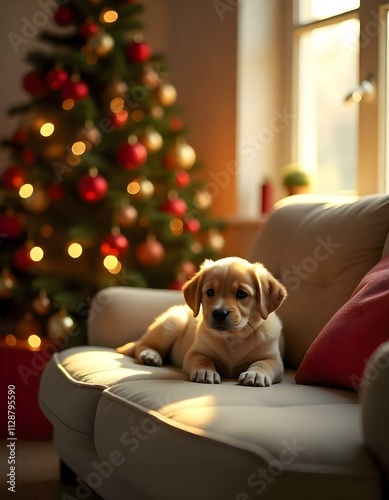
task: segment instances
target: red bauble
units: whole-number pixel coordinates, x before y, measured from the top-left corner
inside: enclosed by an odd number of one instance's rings
[[[185,230],[192,233],[196,233],[200,231],[201,227],[201,226],[200,222],[196,219],[192,218],[194,219],[191,219],[184,224],[184,230]]]
[[[124,110],[120,110],[119,112],[111,114],[110,118],[109,118],[113,126],[117,129],[121,128],[126,125],[126,124],[128,120],[128,112]]]
[[[61,90],[61,95],[64,100],[68,99],[72,99],[76,101],[86,98],[89,94],[89,88],[87,84],[83,81],[76,81],[68,80],[62,85]]]
[[[58,25],[63,27],[71,25],[74,21],[75,17],[74,12],[69,8],[65,6],[60,6],[54,14],[53,18]]]
[[[187,187],[190,183],[190,175],[185,171],[181,171],[176,174],[176,181],[177,187],[182,188],[183,188]]]
[[[149,45],[144,42],[140,42],[134,41],[128,45],[126,50],[128,61],[136,63],[142,63],[150,59],[151,55],[151,49]]]
[[[173,215],[177,217],[181,217],[185,214],[187,210],[187,206],[186,202],[182,199],[180,198],[170,200],[166,200],[162,206],[162,211],[171,213]]]
[[[25,76],[23,80],[23,86],[26,91],[33,95],[38,97],[42,97],[46,95],[48,88],[46,83],[42,75],[36,71],[32,71]]]
[[[78,193],[81,199],[86,202],[91,203],[97,202],[102,199],[105,195],[108,189],[108,184],[105,178],[99,174],[94,176],[87,175],[80,180],[78,184]]]
[[[64,189],[61,185],[57,184],[53,184],[47,188],[47,192],[51,200],[59,200],[63,198],[65,193]]]
[[[135,169],[139,167],[146,162],[148,154],[146,148],[140,142],[133,144],[125,143],[121,145],[117,151],[116,156],[116,160],[119,165],[126,169],[130,170]]]
[[[171,290],[176,290],[181,291],[183,286],[183,284],[182,282],[178,280],[175,280],[170,283],[169,282],[168,288]]]
[[[140,263],[145,266],[154,266],[159,264],[164,258],[165,254],[165,250],[162,244],[155,240],[149,239],[140,244],[137,248],[136,252],[137,258]]]
[[[27,271],[34,263],[30,256],[30,247],[26,246],[22,246],[17,249],[14,254],[13,258],[13,262],[16,268],[20,270],[21,271]]]
[[[13,214],[4,214],[0,216],[0,238],[11,239],[18,237],[23,231],[23,226],[20,219],[17,215]]]
[[[129,242],[125,236],[119,233],[120,234],[111,234],[106,237],[102,242],[100,246],[100,251],[104,256],[111,255],[118,257],[120,257],[126,254],[128,250],[129,246]]]
[[[60,90],[63,85],[69,79],[69,75],[65,70],[61,69],[53,68],[55,69],[50,70],[46,76],[46,81],[49,87],[53,90]]]
[[[91,22],[86,22],[80,26],[80,35],[85,38],[87,38],[91,36],[96,34],[99,30],[99,26],[97,23]]]
[[[27,177],[25,170],[20,167],[15,165],[7,168],[3,173],[2,178],[1,178],[3,186],[9,189],[19,189],[22,185],[26,183]]]

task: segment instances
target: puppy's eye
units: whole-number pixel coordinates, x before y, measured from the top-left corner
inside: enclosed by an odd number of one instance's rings
[[[249,295],[243,290],[239,289],[236,293],[237,300],[238,299],[243,299],[247,297]]]
[[[210,297],[214,296],[215,292],[214,289],[211,288],[206,291],[206,295]]]

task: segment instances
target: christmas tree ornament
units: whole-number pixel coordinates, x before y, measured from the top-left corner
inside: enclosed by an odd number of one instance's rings
[[[46,81],[51,90],[57,90],[61,89],[62,85],[69,79],[69,75],[64,69],[60,68],[54,68],[48,72],[46,76]]]
[[[183,278],[183,281],[185,281],[193,276],[197,271],[197,267],[193,262],[189,261],[182,261],[179,266],[178,268],[178,272],[179,278],[182,274]]]
[[[170,213],[176,217],[180,217],[184,216],[187,211],[187,207],[188,208],[186,203],[183,199],[179,198],[174,198],[176,199],[169,199],[164,202],[161,208],[162,211]]]
[[[128,112],[125,110],[121,110],[116,113],[113,113],[110,117],[111,124],[117,129],[119,129],[123,127],[127,124],[128,118]]]
[[[42,97],[47,94],[48,88],[46,82],[44,78],[41,74],[36,71],[32,71],[25,76],[22,83],[25,90],[29,93],[37,97]]]
[[[146,162],[147,158],[147,151],[144,145],[139,142],[134,142],[137,140],[136,136],[130,136],[129,140],[130,142],[123,143],[118,149],[116,153],[116,160],[119,165],[128,170],[132,170],[138,168]]]
[[[104,57],[108,55],[113,49],[115,45],[114,39],[108,34],[105,31],[101,30],[95,34],[88,38],[88,44],[91,48],[94,54],[100,57]]]
[[[22,198],[21,202],[24,208],[30,212],[30,213],[37,214],[41,213],[47,210],[50,205],[51,200],[46,189],[38,184],[33,187],[33,191],[31,195],[25,198]]]
[[[201,190],[197,190],[193,198],[194,203],[196,207],[200,210],[206,210],[211,207],[212,203],[212,196],[207,190],[203,189]]]
[[[22,234],[23,230],[23,225],[20,215],[15,214],[11,209],[4,214],[0,214],[0,238],[8,239],[12,239],[16,238]]]
[[[160,106],[159,105],[155,105],[151,108],[150,113],[153,119],[159,120],[163,118],[165,113],[164,109]]]
[[[38,321],[34,318],[31,312],[27,312],[24,316],[16,325],[16,336],[21,339],[26,340],[32,335],[36,335],[39,337],[41,334],[41,328]]]
[[[12,297],[12,293],[15,288],[16,288],[17,282],[16,278],[12,275],[8,268],[4,268],[1,274],[0,275],[0,299],[8,299]]]
[[[34,262],[31,258],[30,253],[33,245],[29,242],[24,245],[20,247],[14,252],[13,259],[13,263],[18,270],[25,272],[29,270],[34,264]]]
[[[47,295],[47,293],[45,290],[41,290],[38,296],[33,299],[32,304],[32,309],[37,315],[42,316],[43,316],[49,313],[51,308],[51,302]]]
[[[72,334],[75,329],[76,325],[72,317],[68,313],[66,309],[62,309],[58,312],[53,314],[49,319],[47,323],[47,330],[48,336],[52,341],[64,339],[68,336]]]
[[[89,174],[81,178],[78,184],[78,194],[82,200],[88,203],[94,203],[100,201],[106,194],[108,190],[108,184],[106,180],[103,176],[92,170]]]
[[[208,233],[209,243],[210,247],[216,251],[219,252],[224,248],[225,244],[225,240],[218,230],[214,229],[210,229]]]
[[[170,128],[172,131],[177,132],[183,129],[184,125],[184,124],[183,120],[179,117],[175,117],[170,120]]]
[[[149,90],[153,90],[159,86],[160,82],[160,77],[158,73],[153,69],[150,67],[146,67],[141,76],[141,80],[145,88]]]
[[[141,40],[140,36],[134,37],[134,41],[127,46],[126,51],[127,58],[129,62],[136,63],[143,63],[149,60],[151,56],[151,48],[148,44]]]
[[[147,240],[143,242],[137,247],[136,251],[136,255],[139,262],[143,265],[147,267],[151,267],[160,264],[163,260],[165,256],[165,250],[162,244],[155,239],[155,237],[150,236]]]
[[[128,204],[121,206],[118,212],[117,217],[118,222],[119,226],[126,228],[133,226],[136,222],[138,215],[138,213],[135,207],[129,204]]]
[[[188,170],[193,167],[196,160],[196,154],[193,148],[183,140],[179,140],[173,147],[171,147],[168,151],[165,157],[165,166],[169,169],[174,169],[178,168]]]
[[[161,134],[152,128],[147,128],[141,136],[139,140],[141,144],[143,144],[149,153],[156,153],[160,151],[163,145],[163,139]]]
[[[82,37],[87,38],[92,36],[99,32],[100,28],[98,24],[92,21],[87,21],[80,26],[80,30],[79,32]]]
[[[88,97],[89,93],[89,88],[87,84],[82,80],[76,81],[72,79],[65,82],[64,83],[61,88],[61,95],[63,100],[71,99],[77,101]]]
[[[200,223],[197,219],[193,218],[186,221],[185,220],[184,226],[184,230],[189,232],[192,233],[197,233],[199,232],[201,228],[201,224]]]
[[[112,230],[112,233],[105,237],[101,243],[100,248],[100,252],[105,256],[112,255],[116,257],[120,257],[124,256],[127,252],[129,247],[129,243],[126,237],[116,228]]]
[[[104,95],[106,100],[110,102],[113,99],[117,97],[122,97],[126,94],[128,90],[128,87],[127,83],[122,80],[118,79],[114,79],[107,85],[104,91]]]
[[[184,283],[178,279],[176,279],[169,283],[168,288],[168,289],[172,290],[181,291]]]
[[[161,82],[159,86],[155,90],[155,94],[156,98],[161,105],[165,107],[172,106],[175,102],[177,98],[177,91],[175,87],[170,83],[165,81],[166,82]]]
[[[154,184],[150,181],[149,180],[144,178],[139,181],[139,188],[136,193],[132,194],[136,199],[147,200],[151,198],[154,194],[155,190]]]
[[[72,10],[68,7],[64,5],[63,6],[59,6],[55,13],[54,14],[53,18],[58,25],[62,27],[65,27],[70,25],[74,23],[75,17],[74,11]]]
[[[176,173],[176,184],[178,188],[186,188],[190,183],[190,176],[187,171],[181,171]]]

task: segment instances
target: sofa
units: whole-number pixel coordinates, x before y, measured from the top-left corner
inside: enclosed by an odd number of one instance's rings
[[[252,260],[262,262],[288,289],[288,297],[277,312],[283,323],[285,373],[282,382],[268,387],[245,387],[225,378],[220,385],[191,383],[179,368],[170,366],[168,359],[162,367],[142,366],[133,359],[116,353],[115,347],[139,337],[155,317],[168,306],[184,302],[179,291],[114,287],[102,290],[94,298],[89,309],[87,346],[69,348],[55,353],[45,368],[41,380],[39,396],[40,407],[54,427],[54,443],[65,472],[72,470],[79,479],[71,498],[87,498],[93,490],[106,500],[252,500],[258,498],[272,500],[375,500],[388,498],[389,450],[389,195],[375,195],[358,198],[321,198],[304,195],[287,198],[277,204],[253,244]]]

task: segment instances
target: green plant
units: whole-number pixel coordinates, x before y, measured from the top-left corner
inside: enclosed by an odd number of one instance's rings
[[[295,171],[290,171],[284,174],[283,179],[283,185],[287,187],[288,186],[309,186],[310,184],[310,179],[309,175],[305,172],[300,170],[293,170]]]

